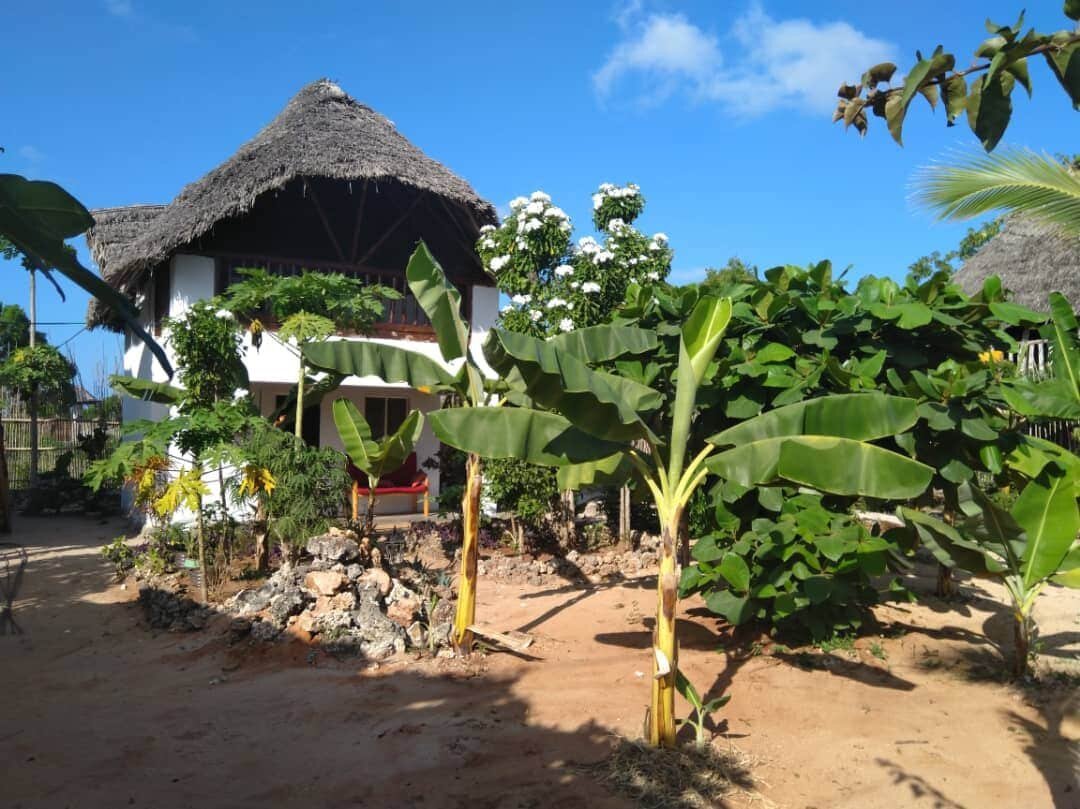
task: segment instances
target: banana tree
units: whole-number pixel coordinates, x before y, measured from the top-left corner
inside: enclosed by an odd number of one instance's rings
[[[601,342],[616,343],[624,333],[644,344],[658,342],[657,332],[630,327],[600,326],[581,336],[577,352],[557,339],[545,341],[496,329],[483,346],[488,363],[504,377],[522,381],[521,407],[444,410],[428,416],[436,435],[442,441],[470,453],[496,458],[513,457],[544,465],[559,466],[560,486],[577,488],[635,473],[651,492],[660,519],[661,533],[656,622],[652,649],[654,673],[648,723],[650,743],[668,747],[675,744],[674,697],[677,689],[678,651],[675,620],[680,576],[677,548],[685,507],[711,471],[753,485],[784,479],[829,490],[879,497],[906,498],[919,494],[931,480],[931,468],[865,442],[910,429],[917,417],[914,401],[875,393],[828,397],[785,407],[720,434],[688,459],[693,424],[701,409],[697,391],[715,366],[714,358],[731,316],[731,300],[703,296],[679,328],[679,357],[674,397],[666,408],[663,394],[624,375],[589,367],[621,353],[616,344],[604,352],[593,349]]]
[[[304,346],[303,355],[310,367],[341,375],[375,376],[389,383],[404,383],[423,392],[441,394],[447,413],[481,408],[496,413],[483,427],[507,433],[515,432],[513,412],[490,406],[519,400],[520,386],[486,380],[480,358],[470,351],[470,326],[462,316],[460,293],[449,281],[423,241],[410,257],[405,276],[412,293],[432,324],[443,361],[418,352],[383,343],[335,340]],[[473,637],[469,627],[475,624],[479,517],[483,452],[470,452],[466,461],[466,481],[462,501],[462,538],[461,569],[452,641],[459,654],[467,654],[472,649]],[[594,440],[587,434],[568,435],[564,443],[551,449],[553,458],[563,462],[591,457],[587,452]],[[656,345],[625,335],[620,341],[598,344],[597,348],[629,353],[625,345],[642,353]],[[571,333],[563,336],[560,344],[576,347],[587,339]],[[522,440],[549,443],[540,433],[534,436],[521,436]],[[551,438],[562,429],[561,423],[551,430]],[[616,356],[601,352],[600,358]]]
[[[1018,678],[1028,673],[1031,645],[1035,632],[1033,609],[1037,596],[1051,582],[1080,589],[1080,511],[1077,506],[1077,486],[1080,482],[1075,462],[1066,469],[1043,454],[1046,464],[1024,488],[1012,508],[1007,511],[976,487],[969,490],[972,498],[967,504],[968,518],[952,526],[915,509],[901,507],[897,513],[906,523],[902,529],[894,529],[910,542],[917,539],[928,548],[941,563],[966,569],[974,574],[999,580],[1009,593],[1014,621],[1014,673]]]
[[[365,517],[365,531],[370,532],[374,526],[375,491],[381,477],[400,468],[413,449],[420,436],[423,425],[423,414],[417,410],[412,410],[396,432],[377,441],[372,438],[371,428],[354,404],[347,399],[339,398],[334,401],[332,408],[334,421],[346,452],[353,464],[368,476],[368,499]]]

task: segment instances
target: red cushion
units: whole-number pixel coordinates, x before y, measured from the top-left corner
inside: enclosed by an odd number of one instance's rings
[[[400,468],[380,478],[375,489],[376,494],[423,493],[427,491],[428,485],[427,475],[417,470],[417,457],[415,453],[411,453]],[[351,461],[347,461],[347,471],[355,482],[358,493],[365,495],[369,492],[367,475],[357,468]]]

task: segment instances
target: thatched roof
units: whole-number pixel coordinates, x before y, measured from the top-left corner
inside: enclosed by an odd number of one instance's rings
[[[1063,293],[1074,305],[1080,303],[1080,238],[1065,236],[1059,230],[1031,219],[1013,215],[1006,222],[1002,231],[979,250],[954,276],[966,294],[976,294],[989,276],[997,275],[1016,302],[1038,311],[1048,312],[1048,294],[1055,291]]]
[[[172,255],[210,233],[219,222],[248,213],[260,197],[298,179],[359,180],[394,182],[417,191],[429,192],[463,208],[471,230],[496,221],[495,211],[468,183],[412,145],[387,118],[349,97],[340,87],[324,78],[305,87],[287,105],[282,112],[224,163],[187,187],[168,205],[100,209],[92,212],[96,223],[87,235],[90,250],[106,281],[118,289],[133,293],[149,271]],[[87,317],[89,325],[103,324],[100,309],[92,305]]]

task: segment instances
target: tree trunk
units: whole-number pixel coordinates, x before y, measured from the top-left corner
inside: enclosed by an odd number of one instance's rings
[[[376,499],[375,490],[378,483],[378,479],[369,478],[368,485],[368,495],[364,526],[364,533],[369,535],[374,532],[375,505]]]
[[[11,533],[11,527],[9,481],[6,457],[6,449],[3,423],[0,421],[0,533]]]
[[[301,358],[300,363],[297,394],[297,400],[295,418],[294,433],[297,438],[302,438],[302,428],[304,403],[304,391],[306,374],[303,360]]]
[[[1029,661],[1032,627],[1030,616],[1016,614],[1014,622],[1014,674],[1018,679],[1027,675],[1029,671]]]
[[[457,655],[466,655],[471,652],[473,637],[468,627],[475,623],[478,550],[479,511],[482,480],[481,460],[478,455],[470,454],[466,464],[466,483],[462,506],[463,541],[457,606],[454,625],[453,644]]]
[[[631,529],[630,522],[630,492],[629,487],[624,485],[619,490],[620,499],[619,510],[619,518],[618,537],[620,542],[629,546]]]
[[[649,741],[653,746],[672,748],[676,743],[675,705],[676,675],[678,664],[678,647],[676,635],[676,615],[679,575],[679,566],[676,556],[680,519],[676,517],[671,523],[662,526],[658,582],[656,623],[653,639],[653,671],[652,696],[649,717]]]
[[[267,570],[269,565],[268,518],[264,497],[258,497],[253,528],[255,543],[255,555],[256,569],[260,572]]]
[[[953,574],[953,569],[945,565],[939,563],[938,568],[936,589],[935,591],[937,596],[946,599],[954,597],[957,592],[957,586]]]
[[[202,506],[202,498],[200,494],[198,501],[197,526],[197,535],[201,592],[201,601],[204,605],[208,603],[208,593],[207,572],[205,562],[204,525]]]

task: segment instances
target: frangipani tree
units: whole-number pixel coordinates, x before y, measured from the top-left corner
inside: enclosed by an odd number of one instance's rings
[[[631,469],[651,491],[660,518],[661,542],[653,652],[653,685],[648,724],[650,743],[664,747],[675,744],[674,696],[677,687],[678,651],[675,621],[680,573],[676,553],[683,512],[691,497],[712,471],[752,486],[783,479],[828,490],[879,497],[908,498],[924,491],[933,470],[915,461],[866,443],[910,428],[918,418],[914,401],[876,394],[828,397],[781,408],[719,434],[690,458],[688,448],[694,422],[702,407],[697,394],[705,378],[716,370],[714,359],[733,310],[730,298],[701,297],[683,324],[669,324],[679,332],[679,358],[674,399],[666,404],[662,393],[621,374],[590,367],[627,354],[642,353],[659,344],[656,331],[624,326],[598,326],[547,340],[495,329],[483,347],[488,363],[506,379],[520,380],[524,388],[513,398],[521,407],[453,409],[432,413],[428,418],[439,440],[477,456],[522,458],[533,463],[560,467],[561,484],[573,487],[619,478]]]
[[[368,499],[365,517],[365,530],[370,531],[374,525],[375,490],[381,477],[400,468],[413,449],[420,436],[423,425],[423,414],[417,410],[412,410],[395,433],[378,440],[373,439],[370,426],[353,403],[344,397],[334,401],[332,408],[334,421],[346,452],[353,464],[368,476]]]

